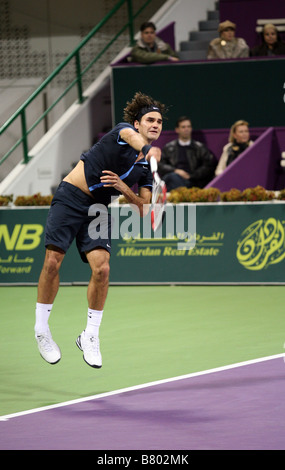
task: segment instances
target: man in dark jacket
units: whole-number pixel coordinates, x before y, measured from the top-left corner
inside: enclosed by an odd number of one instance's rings
[[[158,166],[159,173],[166,184],[168,192],[180,186],[204,188],[214,177],[214,173],[217,162],[213,154],[207,149],[205,145],[192,139],[192,126],[191,121],[187,116],[183,116],[178,119],[175,130],[178,135],[178,139],[173,140],[165,145],[162,151],[162,156]]]

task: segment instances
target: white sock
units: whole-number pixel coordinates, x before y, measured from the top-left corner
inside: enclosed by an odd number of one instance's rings
[[[99,336],[99,328],[102,320],[103,312],[104,311],[99,311],[88,308],[87,323],[86,330],[85,328],[85,333],[89,336]]]
[[[36,320],[34,329],[35,329],[36,334],[39,333],[43,333],[47,331],[49,327],[48,322],[51,311],[53,304],[47,304],[37,303],[36,306]]]

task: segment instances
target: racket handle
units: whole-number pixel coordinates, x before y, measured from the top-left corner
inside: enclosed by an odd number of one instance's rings
[[[152,173],[157,172],[158,168],[157,161],[155,158],[156,157],[151,156],[153,157],[150,157],[150,166]]]

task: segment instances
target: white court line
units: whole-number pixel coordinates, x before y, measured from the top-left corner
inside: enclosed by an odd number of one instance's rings
[[[0,416],[0,421],[6,421],[10,419],[27,415],[44,411],[58,408],[72,405],[88,401],[107,397],[128,392],[176,381],[196,377],[213,373],[218,372],[229,370],[235,368],[253,364],[270,360],[283,357],[285,362],[285,353],[281,353],[283,354],[279,354],[233,364],[203,371],[188,374],[160,380],[138,385],[116,390],[99,394],[78,399],[76,399],[56,404],[47,406],[24,411],[11,414],[7,415]]]

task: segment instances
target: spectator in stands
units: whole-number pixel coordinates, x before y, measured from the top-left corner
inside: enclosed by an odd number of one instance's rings
[[[220,158],[215,172],[216,176],[220,175],[226,168],[228,166],[242,153],[250,146],[254,143],[250,138],[249,123],[243,120],[237,120],[232,126],[230,130],[229,139],[229,143],[224,146],[222,154]]]
[[[156,26],[151,22],[146,22],[141,25],[140,30],[140,38],[135,45],[132,50],[130,56],[130,61],[146,64],[149,64],[162,61],[179,61],[178,56],[171,46],[156,36]]]
[[[272,24],[268,23],[269,24],[264,25],[261,35],[262,44],[254,47],[250,52],[250,56],[266,56],[285,55],[285,42],[281,40],[281,38],[276,27]]]
[[[236,28],[235,24],[228,20],[219,24],[218,30],[220,37],[212,40],[209,45],[207,59],[219,59],[236,58],[249,57],[249,47],[244,39],[235,37]]]
[[[192,126],[190,118],[183,116],[178,119],[175,130],[178,136],[178,138],[167,143],[162,150],[161,160],[158,166],[159,173],[166,184],[168,192],[182,185],[189,188],[194,186],[202,188],[208,184],[213,179],[216,165],[216,159],[212,153],[207,149],[205,145],[192,139]]]

